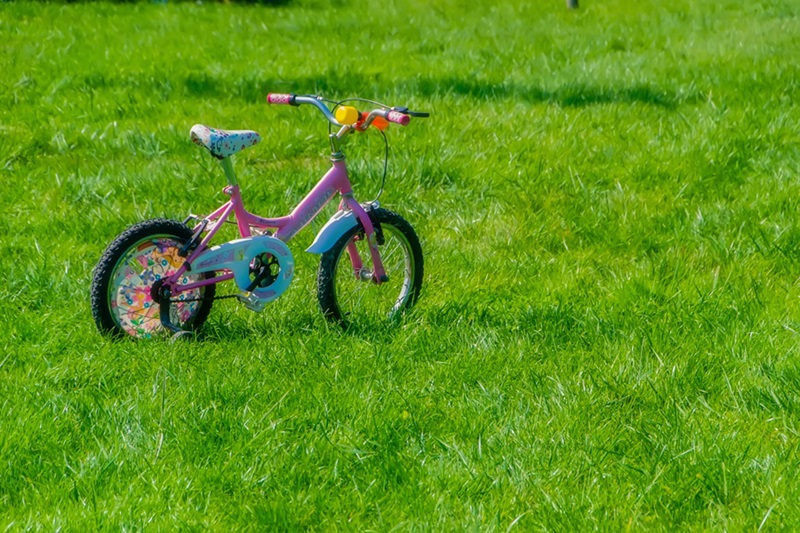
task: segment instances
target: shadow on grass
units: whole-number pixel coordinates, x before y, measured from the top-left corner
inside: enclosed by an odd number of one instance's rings
[[[502,83],[498,84],[485,81],[457,78],[429,78],[416,81],[409,88],[411,92],[428,96],[442,96],[451,95],[464,96],[480,100],[509,99],[531,103],[552,103],[565,107],[580,107],[601,104],[630,104],[635,103],[672,108],[682,103],[696,101],[700,98],[700,94],[680,95],[651,85],[641,84],[630,86],[605,86],[576,83],[563,86],[551,90],[533,86],[527,86],[511,83]]]
[[[239,340],[273,337],[288,338],[320,335],[343,340],[348,338],[374,342],[386,342],[407,327],[413,327],[414,310],[393,321],[374,320],[364,323],[353,323],[342,326],[334,322],[326,321],[320,314],[311,312],[294,315],[284,315],[271,319],[248,321],[246,313],[242,309],[241,313],[227,313],[219,320],[212,316],[196,336],[185,339],[211,343],[222,343]]]
[[[697,92],[680,93],[650,84],[616,85],[609,86],[581,83],[572,83],[552,89],[509,82],[498,83],[462,77],[423,77],[400,80],[383,79],[381,74],[365,74],[346,71],[330,71],[311,77],[289,79],[254,77],[229,78],[198,72],[176,77],[166,73],[147,76],[127,75],[120,77],[113,75],[89,75],[82,80],[83,87],[94,90],[112,87],[130,87],[140,90],[143,85],[150,86],[155,93],[166,99],[178,94],[205,99],[231,99],[252,102],[263,101],[269,92],[293,92],[298,94],[359,95],[392,91],[430,98],[451,96],[466,97],[482,101],[511,100],[533,103],[551,103],[566,107],[580,107],[604,104],[637,104],[673,108],[681,104],[701,101],[702,95]]]
[[[512,100],[530,103],[551,103],[566,107],[579,107],[603,104],[639,104],[672,108],[684,103],[698,101],[702,96],[698,93],[682,95],[652,85],[640,84],[629,86],[605,86],[576,83],[552,89],[505,82],[499,83],[454,77],[446,78],[428,77],[397,82],[391,85],[394,91],[417,95],[429,98],[434,97],[461,96],[483,101]],[[330,74],[324,76],[295,80],[288,83],[284,80],[242,80],[239,97],[264,98],[264,88],[279,87],[286,91],[303,92],[342,93],[348,90],[354,94],[362,93],[365,87],[379,82],[375,76],[343,76]],[[189,77],[186,81],[187,90],[199,96],[211,96],[219,91],[216,82],[205,77],[201,79]]]

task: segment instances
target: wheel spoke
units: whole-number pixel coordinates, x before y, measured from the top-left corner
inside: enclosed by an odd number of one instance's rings
[[[153,332],[161,328],[159,305],[153,299],[150,292],[153,283],[174,273],[176,269],[176,253],[181,243],[171,238],[148,237],[132,246],[124,256],[112,277],[114,292],[109,295],[112,301],[112,314],[115,320],[123,329],[136,336],[139,331]],[[181,324],[189,322],[201,307],[194,303],[176,303],[171,306],[170,313],[174,323]],[[202,297],[204,291],[196,289],[186,294],[186,298],[195,298]],[[200,280],[200,276],[185,276],[190,281]]]
[[[374,315],[386,317],[400,309],[408,297],[411,284],[412,271],[411,248],[401,232],[389,224],[384,224],[385,243],[380,248],[381,259],[390,281],[377,285],[370,281],[363,281],[347,273],[351,271],[348,253],[343,250],[339,258],[335,280],[335,289],[341,313],[351,315]],[[366,267],[370,267],[374,272],[374,267],[366,240],[355,243]]]
[[[375,320],[384,321],[411,307],[415,301],[422,283],[423,265],[419,241],[412,227],[396,213],[380,208],[370,214],[382,229],[384,238],[379,246],[379,253],[388,281],[375,283],[371,277],[354,275],[348,251],[356,251],[363,262],[364,271],[374,273],[375,267],[367,239],[352,240],[358,233],[354,230],[338,242],[334,248],[324,254],[320,262],[318,296],[322,310],[325,316],[342,324]]]

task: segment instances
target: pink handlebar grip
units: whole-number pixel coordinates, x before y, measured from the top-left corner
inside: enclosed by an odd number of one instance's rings
[[[271,104],[282,104],[289,105],[291,104],[293,95],[289,94],[269,93],[267,97],[267,102]]]
[[[410,116],[396,111],[390,111],[386,117],[388,121],[399,124],[405,126],[410,122]]]

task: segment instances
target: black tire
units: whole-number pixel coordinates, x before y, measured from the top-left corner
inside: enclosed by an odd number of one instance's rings
[[[381,258],[390,281],[378,285],[369,280],[360,279],[354,272],[347,250],[348,243],[354,242],[368,275],[372,272],[372,262],[363,227],[359,224],[341,236],[331,249],[322,255],[318,273],[318,298],[322,313],[327,318],[344,326],[354,322],[391,319],[401,315],[414,305],[419,296],[423,279],[423,255],[418,237],[410,224],[399,215],[382,207],[368,212],[376,228]]]
[[[146,338],[166,331],[160,323],[159,305],[151,298],[150,289],[155,281],[176,270],[183,261],[177,254],[177,250],[192,238],[192,230],[183,223],[166,219],[154,219],[135,224],[123,232],[108,246],[94,270],[91,288],[91,306],[94,319],[99,330],[103,333],[119,337],[128,335],[138,338]],[[204,298],[200,301],[170,304],[170,313],[174,324],[186,330],[195,331],[201,327],[210,313],[216,286],[211,284],[204,287],[183,293],[177,298],[182,299]],[[187,282],[213,277],[213,273],[193,275],[187,273],[185,278]],[[144,259],[148,260],[148,266],[141,265]],[[141,260],[137,263],[132,263],[135,257]]]

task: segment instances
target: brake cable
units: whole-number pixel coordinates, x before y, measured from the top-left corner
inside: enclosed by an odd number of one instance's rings
[[[386,135],[382,130],[378,129],[382,136],[384,141],[384,157],[383,172],[381,180],[381,184],[377,196],[370,202],[376,202],[381,196],[384,190],[388,169],[389,147],[388,139]],[[391,106],[372,100],[363,98],[359,98],[349,98],[336,102],[329,100],[325,100],[334,104],[332,111],[333,113],[339,107],[346,103],[353,102],[359,102],[368,103],[386,109],[391,109]],[[333,125],[328,123],[329,135],[333,133]]]

